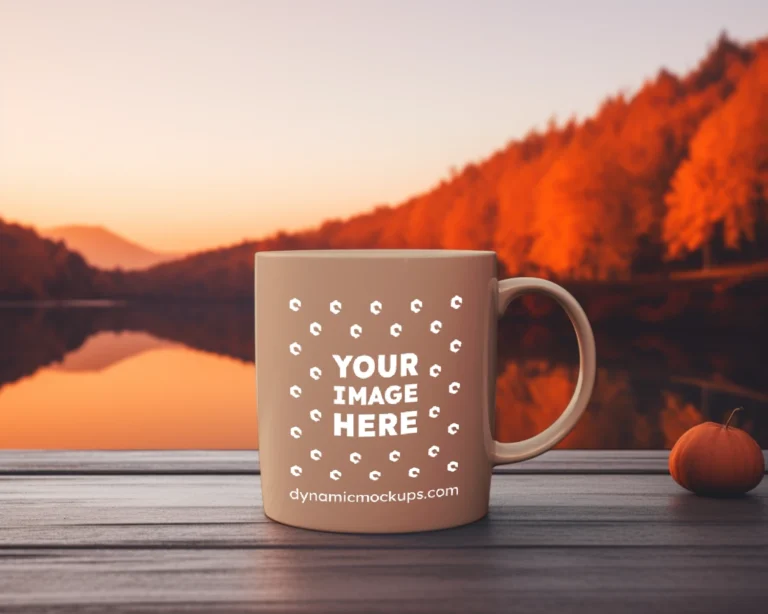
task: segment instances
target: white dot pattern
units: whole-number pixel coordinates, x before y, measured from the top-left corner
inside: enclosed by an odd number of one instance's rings
[[[398,321],[389,325],[390,336],[397,338],[404,333],[404,325]],[[375,300],[369,304],[370,313],[376,316],[381,315],[385,308],[381,301]],[[341,300],[332,300],[329,304],[329,310],[332,315],[340,315],[343,307]],[[410,301],[410,311],[418,315],[424,308],[424,302],[417,298]],[[430,332],[437,335],[444,331],[443,321],[435,319],[429,325]],[[297,297],[289,299],[288,308],[294,312],[300,311],[303,302]],[[309,326],[310,335],[318,336],[322,333],[323,325],[315,320]],[[350,326],[350,336],[356,339],[363,335],[363,327],[356,323]],[[459,295],[454,295],[450,301],[450,307],[456,311],[463,306],[463,298]],[[322,370],[316,365],[309,369],[309,377],[317,382],[322,376]],[[449,344],[450,353],[456,354],[462,349],[461,339],[453,339]],[[297,340],[289,345],[289,352],[295,356],[300,356],[303,348]],[[304,434],[301,427],[297,425],[290,428],[290,436],[294,439],[301,439]],[[436,378],[441,375],[443,368],[441,364],[433,364],[429,369],[430,376]],[[364,458],[360,452],[352,452],[349,456],[349,461],[354,465],[359,465]],[[320,449],[312,449],[309,454],[311,461],[320,462],[324,458]],[[312,422],[319,423],[322,418],[322,412],[318,409],[313,409],[308,413]],[[302,388],[298,385],[292,385],[289,390],[290,396],[298,400],[302,394]],[[389,462],[398,463],[402,456],[400,450],[392,450],[388,456]],[[343,478],[342,470],[334,468],[328,474],[331,480],[338,481]],[[461,385],[459,381],[452,381],[448,386],[448,392],[453,395],[459,392]],[[441,414],[441,408],[433,405],[428,411],[429,418],[438,419]],[[440,453],[440,446],[432,445],[427,450],[427,455],[431,458],[436,458]],[[407,470],[407,475],[411,478],[419,478],[421,469],[415,465]],[[460,425],[453,421],[447,428],[448,435],[456,435],[460,430]],[[289,468],[292,476],[299,477],[304,473],[301,465],[294,465]],[[370,481],[378,481],[384,474],[379,470],[371,470],[368,474]],[[458,461],[452,460],[445,465],[448,472],[456,472],[459,467]]]

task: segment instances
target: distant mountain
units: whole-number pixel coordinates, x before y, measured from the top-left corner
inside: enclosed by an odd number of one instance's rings
[[[0,219],[0,300],[30,300],[60,298],[72,299],[99,297],[100,289],[112,287],[108,275],[90,266],[81,255],[68,249],[64,244],[40,237],[34,230],[15,224],[8,223]]]
[[[112,269],[119,268],[126,270],[146,269],[160,263],[179,258],[181,254],[166,252],[155,252],[116,234],[108,229],[98,226],[72,225],[39,230],[40,234],[48,238],[64,242],[69,248],[82,254],[90,264],[103,269]]]
[[[278,233],[265,239],[196,254],[140,272],[125,274],[123,291],[134,296],[222,300],[251,298],[253,290],[253,254],[258,251],[288,249],[419,248],[496,250],[504,273],[538,275],[563,280],[625,280],[641,274],[768,259],[768,39],[741,46],[723,35],[695,70],[682,77],[663,70],[630,98],[620,95],[607,99],[593,117],[533,132],[476,164],[470,164],[430,190],[394,207],[383,206],[345,220],[331,220],[314,229],[293,233]]]

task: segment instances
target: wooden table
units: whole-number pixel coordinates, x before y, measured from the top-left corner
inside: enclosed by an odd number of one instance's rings
[[[268,521],[262,514],[257,453],[242,452],[70,452],[0,452],[0,612],[237,612],[241,611],[308,612],[640,612],[645,613],[768,612],[768,479],[749,496],[735,500],[700,499],[681,490],[666,473],[665,452],[575,452],[559,451],[495,474],[488,518],[459,529],[409,535],[338,535],[290,528]]]

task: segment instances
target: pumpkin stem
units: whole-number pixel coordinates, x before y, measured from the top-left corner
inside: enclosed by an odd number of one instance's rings
[[[729,426],[733,418],[736,413],[743,410],[744,408],[740,406],[734,409],[733,409],[724,425],[724,427],[726,430]]]

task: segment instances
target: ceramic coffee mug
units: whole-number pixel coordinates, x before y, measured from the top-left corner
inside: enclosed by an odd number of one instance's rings
[[[391,533],[440,529],[469,523],[487,515],[492,466],[531,458],[553,447],[571,430],[588,404],[595,377],[595,341],[584,311],[567,291],[552,282],[534,278],[497,279],[497,262],[494,252],[423,250],[344,250],[324,251],[263,252],[256,255],[256,358],[261,476],[264,510],[268,517],[285,524],[326,531]],[[575,328],[580,350],[580,372],[573,397],[559,418],[540,434],[517,443],[501,443],[493,439],[497,321],[510,302],[528,292],[551,296],[565,309]]]

